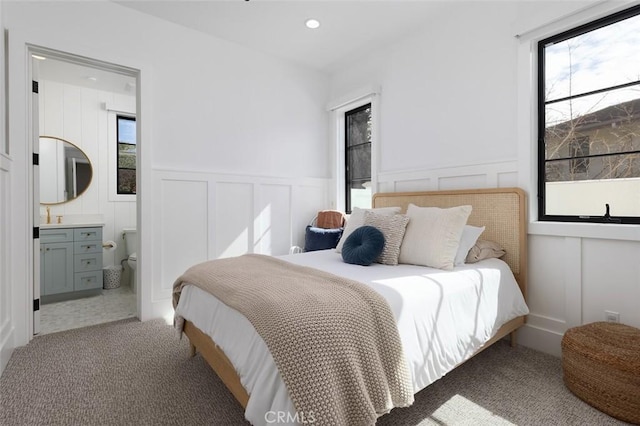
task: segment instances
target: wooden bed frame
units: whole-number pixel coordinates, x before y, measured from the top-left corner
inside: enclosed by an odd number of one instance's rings
[[[510,267],[526,301],[527,289],[526,196],[523,190],[516,188],[499,188],[495,189],[482,189],[421,192],[381,193],[373,195],[373,207],[401,206],[403,213],[410,203],[424,207],[439,207],[444,208],[462,205],[471,205],[473,209],[468,221],[469,225],[486,226],[481,239],[495,241],[505,248],[507,254],[502,258]],[[192,356],[199,352],[242,406],[246,408],[249,396],[229,359],[210,337],[200,330],[189,321],[185,321],[184,332],[189,338]],[[489,341],[475,352],[473,357],[497,341],[509,335],[513,347],[516,341],[515,331],[525,323],[525,316],[520,316],[504,324]]]

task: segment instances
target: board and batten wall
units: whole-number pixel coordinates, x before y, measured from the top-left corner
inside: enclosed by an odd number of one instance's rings
[[[222,258],[251,253],[279,255],[288,253],[292,246],[304,246],[304,229],[316,215],[319,206],[326,206],[328,202],[328,180],[313,178],[294,179],[282,177],[267,177],[167,170],[155,170],[154,174],[158,183],[154,197],[159,208],[156,213],[154,231],[159,235],[158,244],[154,246],[153,258],[158,260],[160,265],[154,272],[154,277],[162,284],[153,288],[153,298],[161,300],[171,296],[171,285],[190,265],[210,259]]]
[[[189,266],[202,260],[250,251],[277,254],[287,253],[290,245],[300,245],[305,226],[319,210],[330,207],[327,192],[331,175],[328,163],[328,115],[324,107],[328,100],[329,80],[325,74],[132,10],[109,1],[88,2],[2,3],[8,12],[6,22],[9,35],[9,89],[11,96],[10,130],[20,164],[11,184],[14,192],[26,193],[28,186],[27,160],[31,154],[25,144],[28,128],[26,46],[33,45],[125,66],[139,72],[137,83],[139,146],[139,173],[136,215],[139,241],[138,271],[139,315],[142,320],[172,316],[170,288],[175,279]],[[22,216],[12,224],[11,241],[17,249],[13,257],[11,317],[17,346],[29,341],[26,289],[31,266],[28,261],[29,227],[25,201],[12,206],[15,215]]]
[[[571,225],[561,224],[554,226],[537,222],[535,133],[531,127],[535,109],[531,39],[516,36],[539,28],[547,32],[599,17],[616,8],[624,7],[624,2],[548,2],[454,2],[445,9],[446,15],[434,15],[419,32],[335,70],[331,80],[331,97],[338,99],[367,87],[380,87],[377,158],[377,191],[408,191],[519,186],[527,191],[529,208],[529,260],[528,303],[531,313],[518,338],[520,343],[559,356],[561,336],[569,327],[604,319],[604,310],[619,312],[621,321],[640,328],[640,227],[636,226]]]

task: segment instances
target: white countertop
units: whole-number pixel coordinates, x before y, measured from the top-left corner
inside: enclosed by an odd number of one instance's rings
[[[49,224],[43,223],[39,225],[40,229],[49,229],[68,228],[72,228],[95,227],[102,227],[106,224],[99,222],[95,222],[73,223],[66,223],[53,223]]]

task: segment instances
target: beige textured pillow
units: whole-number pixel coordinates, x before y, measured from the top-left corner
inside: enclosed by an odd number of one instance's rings
[[[405,232],[406,227],[410,217],[401,214],[389,215],[382,215],[372,211],[365,211],[364,216],[364,225],[372,226],[380,230],[383,234],[385,238],[385,244],[382,252],[376,260],[377,263],[392,265],[397,265],[400,248]]]
[[[454,261],[464,227],[473,207],[467,205],[444,209],[435,207],[420,207],[410,204],[407,210],[407,215],[410,219],[406,229],[403,241],[400,248],[399,263],[422,265],[445,270],[451,270],[454,266]]]
[[[353,231],[359,227],[364,225],[364,215],[365,211],[373,211],[379,214],[386,215],[393,215],[399,213],[401,209],[400,207],[388,207],[372,209],[363,209],[356,207],[354,207],[350,216],[347,220],[347,222],[341,238],[337,245],[336,250],[337,253],[341,253],[344,242]]]
[[[477,240],[476,244],[471,248],[466,258],[465,263],[475,263],[480,261],[484,259],[493,258],[499,258],[505,255],[506,251],[497,243],[492,241],[484,240]]]

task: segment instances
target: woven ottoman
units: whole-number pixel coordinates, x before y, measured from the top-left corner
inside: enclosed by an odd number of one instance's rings
[[[598,322],[568,329],[562,340],[562,362],[565,384],[570,391],[595,408],[623,421],[640,424],[640,329],[617,323]]]

